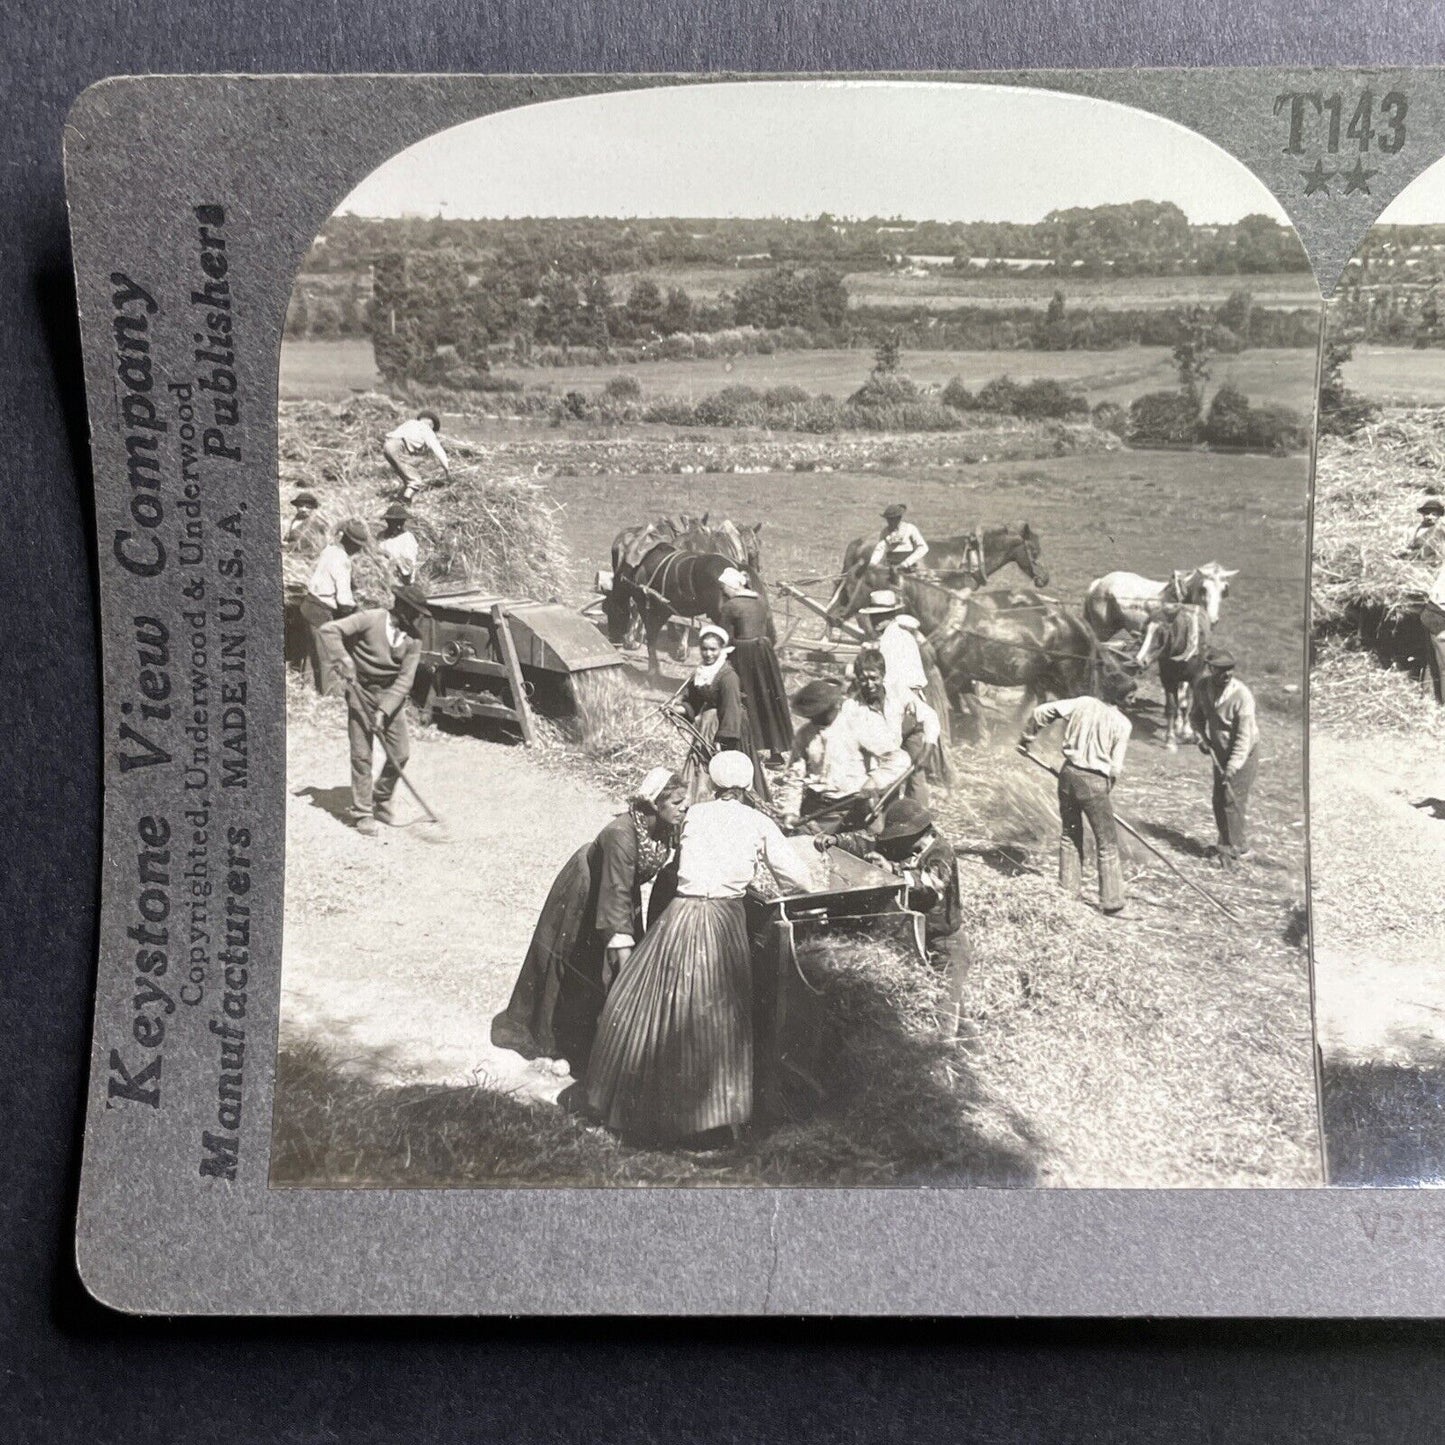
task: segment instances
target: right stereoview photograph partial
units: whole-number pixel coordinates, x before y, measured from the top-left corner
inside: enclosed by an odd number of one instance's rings
[[[1329,306],[1322,363],[1313,533],[1310,764],[1312,927],[1328,1180],[1336,1185],[1416,1185],[1445,1183],[1445,893],[1438,885],[1445,868],[1445,684],[1445,174],[1443,161],[1414,181],[1384,212],[1347,268]]]

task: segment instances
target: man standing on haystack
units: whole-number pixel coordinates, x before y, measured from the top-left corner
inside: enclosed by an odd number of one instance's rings
[[[308,490],[300,490],[292,497],[293,516],[284,532],[282,546],[285,551],[308,555],[324,546],[326,537],[326,522],[318,512],[319,502],[315,494]]]
[[[434,412],[421,411],[416,418],[405,421],[385,435],[383,454],[404,485],[399,499],[408,505],[425,483],[416,461],[429,451],[440,465],[445,475],[450,475],[449,459],[439,440],[440,420]]]
[[[1442,548],[1445,544],[1445,536],[1439,526],[1441,518],[1445,513],[1445,504],[1437,498],[1430,498],[1417,509],[1420,520],[1411,531],[1400,554],[1403,559],[1421,562],[1439,562],[1442,558]]]
[[[1018,742],[1019,751],[1029,756],[1032,743],[1042,729],[1056,721],[1065,721],[1062,743],[1063,763],[1057,774],[1057,794],[1062,828],[1059,855],[1059,885],[1071,897],[1077,896],[1081,888],[1084,851],[1084,823],[1086,818],[1095,839],[1101,912],[1115,916],[1124,909],[1125,895],[1116,819],[1113,812],[1112,790],[1122,771],[1132,725],[1115,704],[1120,699],[1112,688],[1114,695],[1106,699],[1086,695],[1044,703],[1035,708]]]
[[[431,615],[425,595],[416,587],[398,588],[390,609],[370,609],[324,624],[320,631],[328,665],[342,680],[347,698],[353,814],[358,833],[375,836],[378,822],[393,823],[391,800],[410,751],[405,709],[420,659],[421,620]],[[374,743],[379,736],[385,760],[379,775],[373,779]]]
[[[1220,866],[1227,867],[1252,855],[1248,839],[1247,808],[1257,770],[1259,737],[1254,696],[1234,675],[1235,659],[1227,650],[1214,646],[1206,656],[1206,673],[1194,687],[1190,721],[1197,734],[1199,749],[1210,755],[1213,763],[1213,811],[1219,838],[1216,855]]]
[[[338,528],[337,539],[322,549],[307,585],[307,592],[300,605],[300,613],[307,627],[313,679],[318,692],[325,694],[328,686],[328,671],[320,635],[321,628],[330,621],[350,615],[356,609],[352,581],[352,560],[356,553],[370,545],[372,538],[366,523],[359,518],[349,518]]]

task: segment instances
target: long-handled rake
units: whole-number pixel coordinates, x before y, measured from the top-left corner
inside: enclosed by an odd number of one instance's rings
[[[1237,925],[1246,926],[1245,921],[1232,911],[1220,900],[1189,877],[1165,854],[1116,812],[1114,816],[1116,824],[1130,835],[1159,860],[1187,886],[1202,897],[1225,916]],[[1055,778],[1059,778],[1059,771],[1030,752],[1023,752],[1023,756]]]

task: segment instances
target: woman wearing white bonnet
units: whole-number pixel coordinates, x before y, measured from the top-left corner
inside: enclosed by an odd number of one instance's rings
[[[752,1044],[751,967],[743,895],[761,861],[785,890],[807,890],[812,884],[814,850],[786,837],[772,820],[744,800],[753,778],[753,760],[738,750],[717,752],[706,769],[716,796],[689,809],[679,845],[677,893],[635,950],[607,997],[586,1077],[587,1103],[611,1129],[635,1142],[665,1145],[695,1140],[724,1129],[735,1135],[752,1115]]]
[[[632,792],[628,807],[572,856],[556,877],[544,905],[507,1008],[492,1020],[491,1042],[527,1057],[566,1060],[575,1078],[584,1076],[606,990],[643,934],[641,890],[670,860],[687,803],[683,781],[668,767],[651,768]]]
[[[762,797],[768,797],[766,780],[758,763],[753,728],[740,677],[731,665],[728,632],[711,622],[701,629],[698,642],[701,660],[669,709],[691,724],[692,746],[682,771],[691,802],[708,796],[706,764],[713,751],[742,751],[754,759],[753,789]]]
[[[733,647],[730,663],[738,675],[758,750],[777,759],[790,750],[793,732],[787,692],[775,650],[776,631],[769,607],[739,568],[728,568],[719,575],[719,585],[726,595],[718,616],[730,635]]]

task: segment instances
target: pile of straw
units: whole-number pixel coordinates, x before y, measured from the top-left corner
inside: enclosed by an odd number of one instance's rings
[[[1422,600],[1430,577],[1430,565],[1398,556],[1422,501],[1445,490],[1445,409],[1396,410],[1351,438],[1321,438],[1315,482],[1313,595],[1316,627],[1348,629],[1351,614],[1365,608],[1381,620],[1415,607]]]
[[[508,596],[552,600],[567,588],[571,559],[560,529],[559,509],[533,477],[497,475],[487,464],[480,449],[448,436],[444,441],[452,461],[452,479],[424,489],[412,504],[411,530],[418,536],[421,558],[417,582],[429,591],[475,587]],[[290,496],[303,487],[317,494],[320,514],[331,530],[349,517],[360,516],[376,530],[381,511],[398,493],[398,480],[380,453],[384,435],[413,412],[384,396],[366,394],[338,404],[307,402],[282,404],[278,424],[282,517],[290,517]],[[358,598],[382,603],[389,594],[389,575],[379,556],[362,554],[354,566]],[[311,557],[288,555],[283,570],[287,583],[304,583],[312,565]]]

